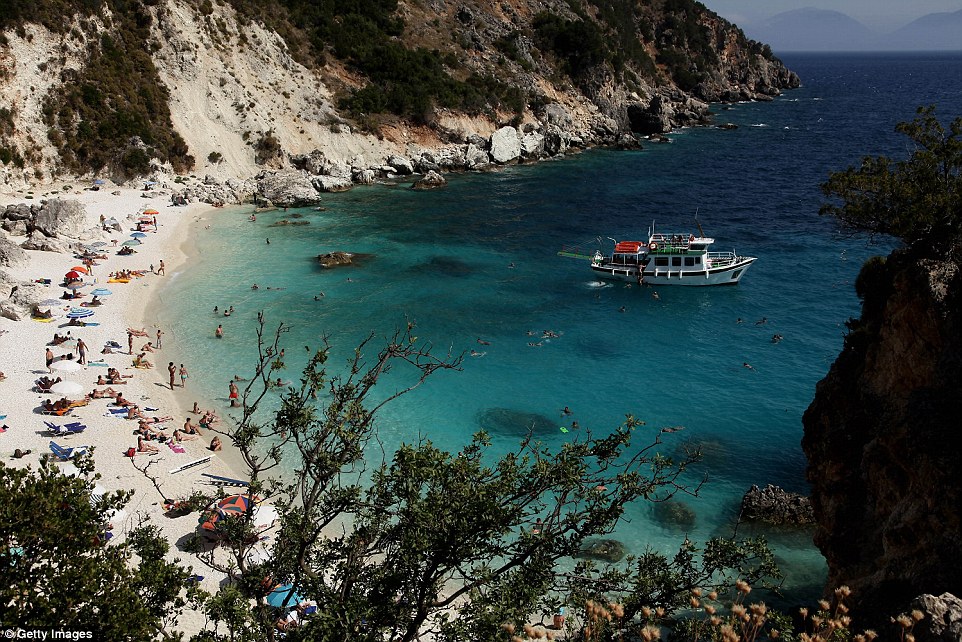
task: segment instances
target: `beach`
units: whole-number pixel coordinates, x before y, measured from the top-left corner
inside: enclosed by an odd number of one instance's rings
[[[182,389],[178,372],[174,391],[169,388],[168,361],[191,369],[189,358],[173,341],[169,332],[150,318],[153,299],[168,280],[187,268],[186,240],[195,226],[203,226],[212,208],[203,202],[174,207],[167,192],[143,192],[136,189],[111,187],[99,191],[75,190],[49,197],[82,202],[90,228],[96,231],[103,217],[116,219],[122,231],[100,232],[84,241],[106,243],[96,251],[108,258],[96,260],[81,292],[89,292],[94,288],[109,288],[100,306],[80,308],[94,311],[83,326],[67,326],[66,311],[92,300],[89,295],[74,301],[62,300],[64,275],[80,263],[74,254],[29,250],[27,263],[3,270],[18,281],[51,280],[44,292],[61,303],[48,306],[55,315],[51,321],[0,319],[0,368],[6,377],[0,383],[0,424],[8,427],[0,436],[0,456],[6,466],[38,468],[40,458],[50,454],[50,441],[66,448],[92,447],[98,486],[107,491],[132,491],[132,496],[122,513],[112,517],[113,535],[118,538],[145,521],[159,528],[171,545],[170,559],[178,559],[205,577],[202,586],[214,592],[223,577],[199,566],[193,555],[178,550],[175,544],[197,528],[197,512],[177,519],[164,515],[164,498],[183,498],[196,490],[213,495],[218,489],[205,474],[244,479],[243,471],[231,466],[229,452],[213,453],[207,448],[214,433],[209,431],[174,448],[162,441],[148,442],[159,450],[156,454],[141,453],[128,457],[128,449],[137,448],[136,421],[113,416],[111,398],[93,399],[63,417],[41,415],[40,406],[44,399],[58,400],[62,395],[39,392],[34,382],[48,373],[44,354],[54,335],[70,332],[72,339],[50,347],[57,363],[71,355],[76,363],[78,337],[87,345],[87,364],[74,372],[56,372],[52,374],[81,385],[83,391],[67,398],[81,399],[95,389],[98,376],[107,376],[108,367],[118,368],[126,383],[113,386],[147,415],[170,419],[159,422],[168,436],[189,417],[195,426],[201,416],[189,412],[196,400],[202,409],[213,408],[222,419],[227,411],[192,393],[190,377]],[[157,228],[148,232],[129,257],[116,254],[136,229],[138,217],[148,209],[156,210]],[[157,329],[162,330],[162,348],[144,354],[153,367],[136,369],[132,362],[148,342],[155,344]],[[44,421],[59,425],[79,421],[87,427],[83,432],[65,437],[52,435]],[[202,627],[203,614],[186,612],[177,628],[190,631]],[[142,275],[125,282],[111,282],[107,274],[120,270],[142,271]],[[22,202],[39,204],[40,199],[24,200],[23,194],[0,194],[0,206]],[[128,353],[128,328],[143,329],[147,336],[134,336],[133,354]],[[179,467],[209,456],[210,460],[173,473]],[[121,345],[109,354],[102,353],[107,341]],[[15,450],[30,453],[16,459]],[[143,472],[145,466],[159,488]],[[165,274],[156,273],[163,260]],[[13,242],[22,242],[23,237],[10,237]]]

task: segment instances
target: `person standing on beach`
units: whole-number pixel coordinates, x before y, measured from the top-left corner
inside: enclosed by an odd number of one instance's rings
[[[229,398],[231,407],[237,407],[238,403],[237,402],[239,395],[238,388],[234,382],[230,380],[229,385]]]
[[[157,272],[160,275],[165,275],[165,264],[163,260],[160,260],[159,265]]]
[[[128,353],[132,355],[133,353],[133,336],[134,336],[132,332],[128,330]]]
[[[168,366],[169,378],[170,389],[173,390],[175,385],[175,380],[176,368],[174,362],[170,361]]]
[[[81,338],[77,338],[77,349],[79,357],[78,362],[82,365],[86,365],[86,361],[87,347]]]
[[[47,346],[45,354],[46,365],[49,372],[50,367],[54,360],[54,356],[51,349]]]
[[[182,384],[181,385],[183,389],[186,385],[186,380],[188,377],[188,372],[184,364],[180,364],[179,373],[181,380]]]
[[[162,346],[162,340],[161,338],[163,333],[158,327],[156,334],[156,348],[161,350]]]

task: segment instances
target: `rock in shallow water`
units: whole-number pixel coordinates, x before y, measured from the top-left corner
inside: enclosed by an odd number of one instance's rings
[[[769,484],[764,490],[755,485],[743,496],[741,507],[741,515],[743,519],[758,521],[776,525],[802,525],[814,523],[814,515],[810,499],[799,494],[787,492],[779,487]]]

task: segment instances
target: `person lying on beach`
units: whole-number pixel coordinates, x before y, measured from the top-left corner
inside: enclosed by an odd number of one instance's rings
[[[134,375],[121,375],[118,369],[109,366],[107,373],[109,378],[119,379],[124,378],[133,378]]]
[[[95,385],[124,385],[128,383],[121,378],[117,378],[109,376],[105,378],[103,375],[99,375]]]
[[[173,439],[178,442],[197,439],[198,438],[196,434],[188,434],[184,433],[178,429],[175,429],[173,433]]]
[[[159,449],[154,445],[145,443],[142,436],[138,436],[137,452],[144,453],[158,453]]]
[[[123,398],[122,393],[118,392],[114,402],[115,405],[121,407],[126,407],[132,404],[131,402]]]
[[[145,329],[137,329],[128,327],[127,332],[136,336],[142,336],[146,337],[148,335]]]
[[[54,379],[45,375],[39,378],[36,382],[37,387],[39,391],[49,391],[52,385],[61,381],[61,377]]]
[[[62,335],[55,333],[49,345],[60,345],[70,340],[70,337]]]

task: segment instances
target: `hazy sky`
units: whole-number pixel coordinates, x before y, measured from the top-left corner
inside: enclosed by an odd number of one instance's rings
[[[847,14],[872,28],[882,30],[894,30],[925,14],[939,12],[952,12],[962,9],[962,0],[704,0],[700,1],[720,15],[741,26],[790,10],[809,7],[834,10]]]

